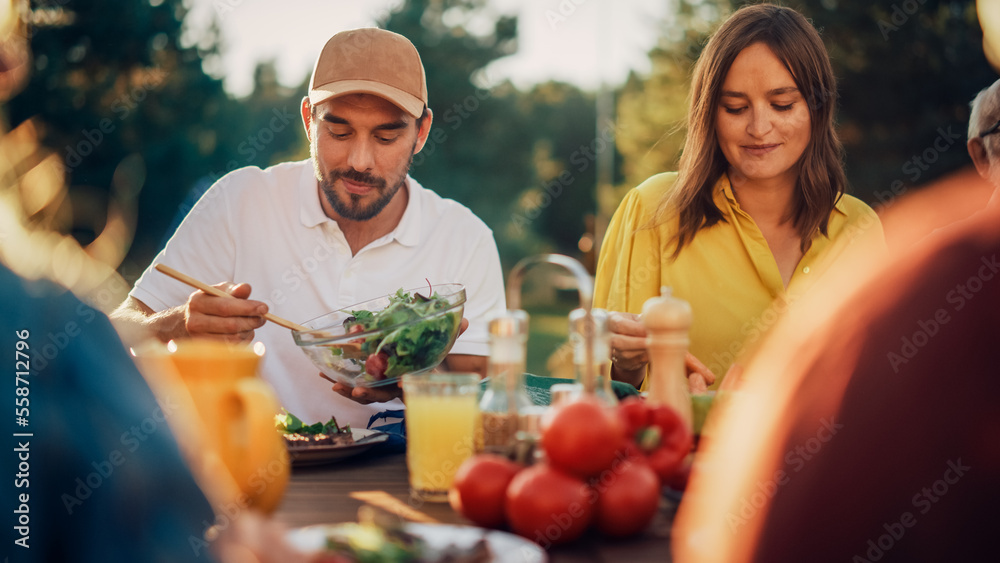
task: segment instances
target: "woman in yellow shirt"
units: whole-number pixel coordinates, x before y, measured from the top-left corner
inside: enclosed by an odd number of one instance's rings
[[[686,140],[678,172],[655,175],[628,193],[611,221],[601,251],[596,278],[594,306],[613,311],[608,322],[612,331],[612,377],[640,386],[646,375],[645,332],[637,314],[646,300],[660,293],[660,286],[671,286],[674,295],[691,303],[693,313],[688,371],[703,373],[700,383],[692,376],[692,388],[713,382],[715,374],[724,375],[744,349],[753,346],[784,310],[845,248],[855,244],[884,248],[880,220],[866,204],[845,193],[846,180],[842,164],[842,146],[834,131],[835,79],[819,34],[801,14],[789,8],[763,4],[741,8],[722,24],[706,46],[694,69]]]

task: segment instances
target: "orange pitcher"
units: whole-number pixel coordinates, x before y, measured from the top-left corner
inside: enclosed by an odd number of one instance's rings
[[[251,508],[267,513],[272,512],[279,504],[289,479],[289,461],[285,441],[275,430],[274,417],[281,409],[271,387],[257,376],[257,368],[263,351],[206,339],[189,339],[144,346],[135,355],[158,399],[173,402],[177,409],[168,421],[176,434],[195,475],[217,512]]]

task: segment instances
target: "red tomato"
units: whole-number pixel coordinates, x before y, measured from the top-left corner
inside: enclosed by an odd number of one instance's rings
[[[554,466],[584,478],[593,477],[609,467],[619,453],[624,441],[623,425],[614,412],[595,399],[583,398],[558,406],[543,423],[541,442],[550,463]]]
[[[660,491],[660,479],[646,462],[640,459],[613,464],[610,478],[604,478],[593,485],[598,492],[596,512],[596,523],[598,530],[611,537],[626,537],[640,532],[646,528],[655,516],[659,505]]]
[[[372,376],[375,380],[380,380],[385,378],[384,374],[388,366],[388,354],[384,352],[369,354],[365,362],[365,372]]]
[[[505,522],[504,508],[507,488],[513,478],[523,467],[501,456],[489,454],[480,454],[467,459],[457,470],[449,496],[449,500],[453,509],[479,526],[495,528],[502,526]]]
[[[507,490],[506,513],[509,524],[515,532],[545,547],[571,541],[582,535],[589,525],[594,512],[593,493],[582,480],[543,462],[523,470],[515,476]]]

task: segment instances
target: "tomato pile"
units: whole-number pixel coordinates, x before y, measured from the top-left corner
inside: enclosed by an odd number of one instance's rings
[[[631,397],[612,409],[589,397],[558,405],[543,421],[540,444],[545,454],[545,460],[526,468],[501,456],[481,453],[469,459],[458,469],[449,498],[452,507],[477,525],[495,528],[507,526],[513,531],[546,547],[575,540],[592,526],[608,537],[624,537],[640,533],[650,524],[658,509],[661,487],[675,484],[685,477],[685,459],[691,450],[692,437],[675,411],[666,406],[653,406],[638,397]]]

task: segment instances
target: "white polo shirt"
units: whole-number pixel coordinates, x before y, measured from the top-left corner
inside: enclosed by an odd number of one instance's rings
[[[405,289],[455,281],[464,285],[468,296],[464,315],[471,326],[455,343],[452,354],[488,355],[486,316],[490,310],[506,308],[499,256],[491,230],[466,207],[420,186],[408,176],[409,201],[395,230],[369,244],[354,256],[338,224],[324,214],[311,160],[276,165],[264,170],[252,166],[231,172],[214,184],[191,210],[167,244],[136,283],[130,295],[156,311],[184,304],[193,289],[153,269],[160,262],[212,285],[224,281],[251,284],[251,298],[265,302],[274,314],[301,323],[343,307]],[[365,429],[373,413],[402,408],[400,400],[363,406],[336,393],[295,343],[289,330],[269,322],[255,332],[255,339],[267,347],[260,373],[274,387],[283,406],[309,424],[336,416],[337,421]]]

